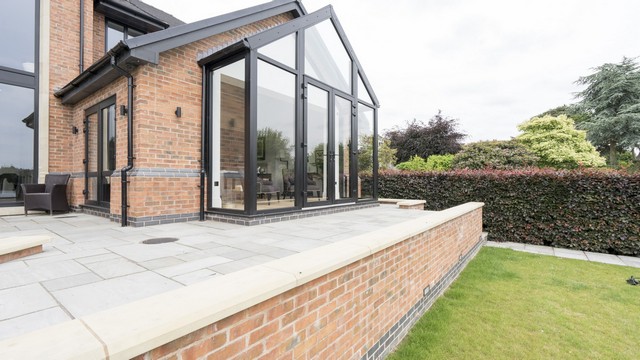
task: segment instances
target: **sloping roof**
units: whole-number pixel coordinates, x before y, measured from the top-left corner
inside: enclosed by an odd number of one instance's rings
[[[186,24],[172,15],[145,3],[139,0],[108,0],[132,11],[142,12],[148,15],[164,22],[170,26],[176,26]]]
[[[99,12],[104,14],[107,18],[135,28],[144,32],[149,33],[184,24],[184,22],[165,12],[147,4],[139,0],[94,0],[94,9]]]
[[[141,64],[150,63],[158,63],[161,52],[181,46],[246,25],[280,14],[291,12],[296,18],[306,14],[306,10],[298,0],[276,0],[267,3],[192,23],[180,25],[120,42],[104,56],[61,89],[55,92],[54,96],[62,98],[62,104],[74,104],[88,96],[105,85],[121,76],[110,64],[112,57],[117,57],[117,65],[130,71]],[[95,0],[105,2],[112,2],[117,0]]]

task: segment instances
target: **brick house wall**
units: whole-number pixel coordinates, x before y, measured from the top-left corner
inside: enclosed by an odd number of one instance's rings
[[[145,64],[132,71],[136,87],[134,91],[134,169],[129,174],[129,219],[135,225],[150,224],[168,216],[194,220],[199,210],[199,179],[201,142],[202,70],[195,61],[199,53],[236,41],[293,19],[293,14],[285,13],[161,53],[158,64]],[[53,96],[54,92],[64,86],[79,74],[79,0],[51,0],[51,48],[50,79],[49,172],[72,173],[68,192],[70,205],[76,208],[84,204],[84,175],[85,141],[83,133],[71,134],[72,125],[83,130],[84,110],[111,96],[116,95],[116,108],[127,103],[127,91],[126,78],[122,77],[74,105],[62,105],[61,100]],[[92,1],[85,1],[85,68],[104,55],[105,18],[102,14],[94,12]],[[126,116],[120,116],[117,110],[116,149],[116,168],[111,185],[110,217],[118,221],[121,211],[119,170],[126,165],[127,133]],[[235,132],[243,131],[243,116],[237,116]],[[182,115],[179,119],[175,114],[176,107],[181,107]]]

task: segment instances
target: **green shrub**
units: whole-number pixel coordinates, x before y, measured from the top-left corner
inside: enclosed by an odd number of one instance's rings
[[[465,145],[462,151],[455,155],[452,165],[453,169],[511,169],[536,166],[539,160],[538,156],[533,153],[525,146],[513,140],[505,141],[482,141]]]
[[[416,155],[412,157],[409,161],[403,162],[396,165],[396,169],[407,171],[439,171],[450,170],[454,155],[450,154],[444,155],[433,155],[429,156],[426,160]]]
[[[443,155],[432,155],[427,158],[426,163],[427,171],[444,171],[452,169],[452,163],[455,156],[452,154],[447,154]]]
[[[526,169],[509,171],[459,170],[444,172],[407,172],[403,173],[381,172],[379,179],[379,197],[387,198],[425,199],[428,210],[441,210],[471,201],[484,202],[483,224],[491,239],[497,241],[509,241],[583,250],[636,256],[640,255],[640,174],[630,174],[614,171],[579,170]]]
[[[396,165],[396,168],[400,170],[409,171],[427,171],[427,165],[426,160],[417,155],[415,155],[408,161],[402,162]]]

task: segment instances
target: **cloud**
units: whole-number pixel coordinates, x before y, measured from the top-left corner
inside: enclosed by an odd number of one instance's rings
[[[573,102],[573,93],[579,90],[573,82],[604,62],[619,62],[623,56],[639,56],[638,42],[640,31],[636,18],[640,11],[640,2],[633,0],[534,0],[452,0],[448,1],[434,0],[303,0],[304,5],[311,13],[331,2],[382,105],[379,116],[381,129],[387,129],[414,118],[429,120],[440,108],[448,116],[459,118],[463,128],[469,135],[468,141],[487,139],[506,139],[517,134],[517,124],[550,108]],[[184,21],[191,21],[258,4],[265,1],[238,0],[231,2],[203,0],[191,0],[188,7],[172,0],[147,0],[152,4],[173,13]]]

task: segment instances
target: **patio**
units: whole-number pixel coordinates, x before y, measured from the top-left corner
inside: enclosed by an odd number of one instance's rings
[[[162,225],[140,228],[122,227],[106,219],[83,214],[70,213],[51,217],[47,215],[11,216],[0,217],[0,238],[23,235],[49,235],[53,241],[45,245],[43,253],[0,264],[0,301],[4,306],[0,308],[0,339],[4,339],[198,282],[346,239],[364,232],[370,232],[423,216],[426,212],[401,210],[390,204],[373,208],[250,227],[207,221]],[[176,237],[178,241],[160,244],[142,244],[145,239]]]

